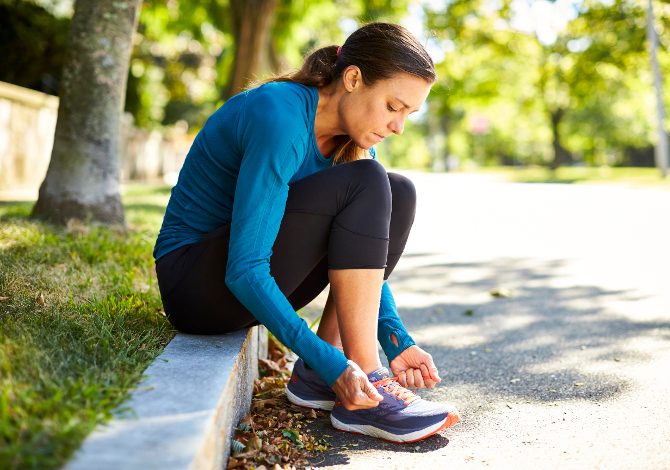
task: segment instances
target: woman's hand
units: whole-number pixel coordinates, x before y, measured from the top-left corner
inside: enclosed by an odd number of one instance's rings
[[[353,410],[371,408],[375,407],[384,399],[369,381],[367,376],[357,364],[349,359],[349,365],[332,386],[339,400],[347,410]]]
[[[431,355],[416,345],[412,345],[399,354],[390,364],[393,375],[398,377],[400,385],[407,388],[432,388],[441,381]]]

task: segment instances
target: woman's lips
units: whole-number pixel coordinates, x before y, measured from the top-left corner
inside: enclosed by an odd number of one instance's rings
[[[373,134],[378,142],[382,141],[385,138],[383,137],[378,134],[373,132],[372,134]]]

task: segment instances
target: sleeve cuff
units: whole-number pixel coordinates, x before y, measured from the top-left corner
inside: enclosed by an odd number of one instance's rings
[[[412,337],[404,330],[392,329],[385,331],[383,338],[379,338],[380,343],[389,363],[399,355],[403,351],[409,347],[416,344]],[[395,344],[392,339],[393,334],[397,340],[398,345]]]

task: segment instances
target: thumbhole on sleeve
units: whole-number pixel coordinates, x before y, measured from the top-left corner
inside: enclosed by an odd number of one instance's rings
[[[396,335],[392,333],[390,336],[391,341],[393,342],[396,347],[398,347],[399,346],[398,341]]]

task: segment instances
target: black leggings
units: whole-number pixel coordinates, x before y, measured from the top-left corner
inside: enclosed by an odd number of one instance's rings
[[[316,173],[290,184],[284,217],[274,244],[270,261],[271,274],[295,310],[302,308],[319,295],[328,284],[328,269],[385,268],[384,279],[388,279],[403,251],[414,219],[416,196],[413,183],[404,176],[387,172],[377,161],[366,159],[338,165]],[[200,242],[182,247],[163,256],[156,263],[157,277],[165,312],[172,325],[182,332],[196,334],[221,334],[259,324],[252,314],[238,301],[225,284],[226,267],[231,226],[227,224],[203,236]]]

